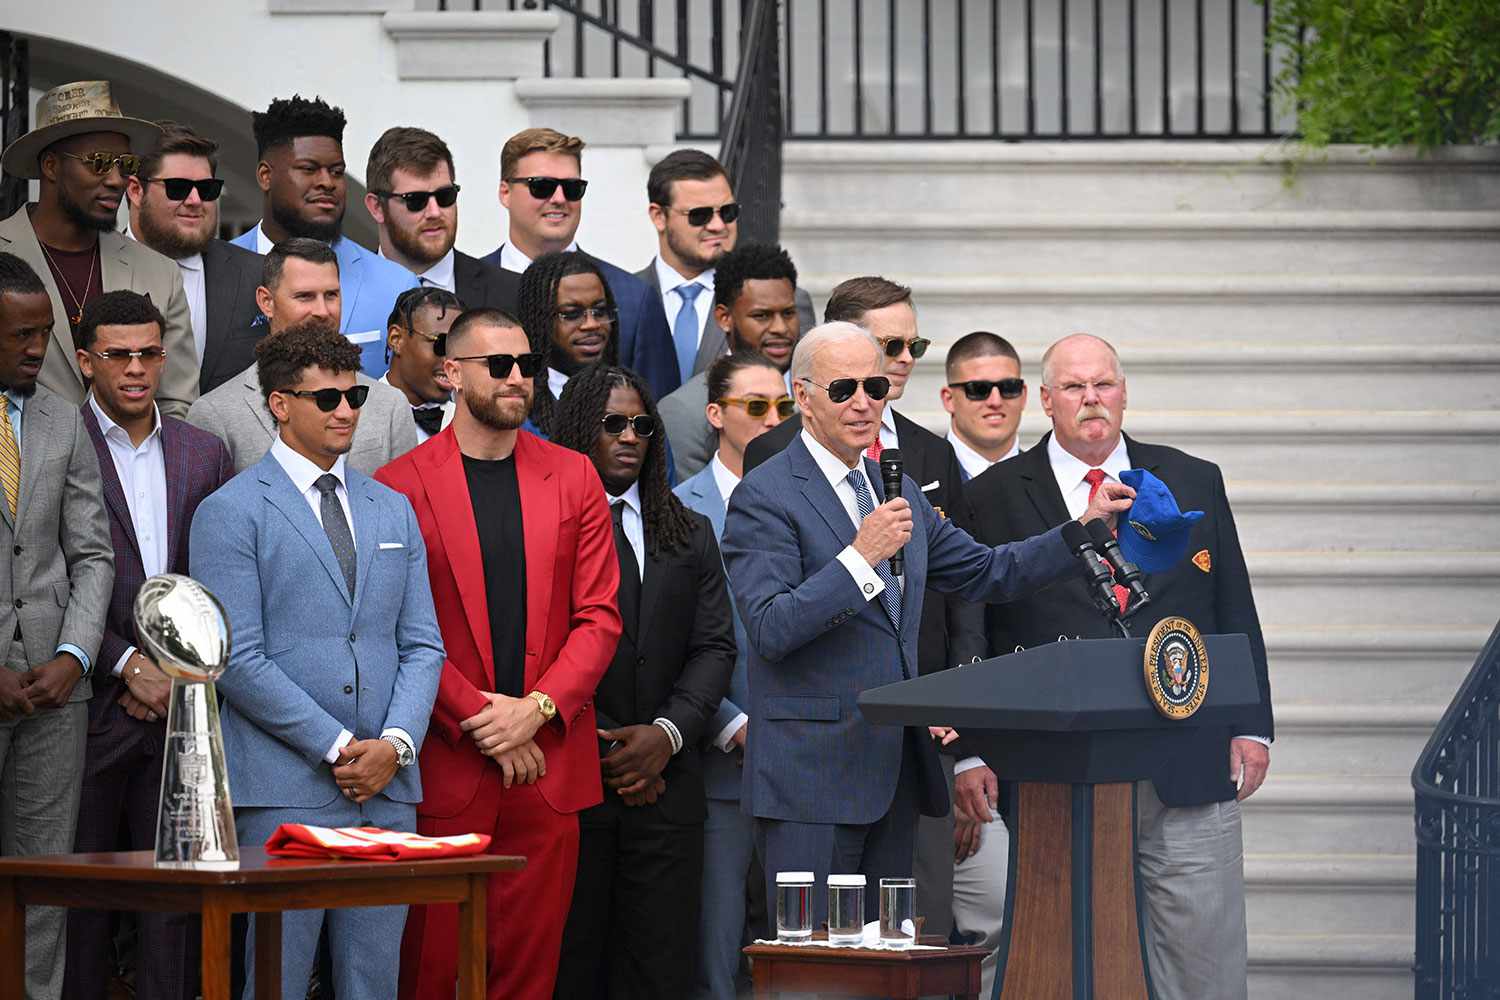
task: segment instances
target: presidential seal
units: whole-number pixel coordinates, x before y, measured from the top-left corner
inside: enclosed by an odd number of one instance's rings
[[[1148,696],[1159,713],[1170,719],[1181,720],[1191,717],[1201,706],[1206,696],[1209,682],[1209,659],[1200,633],[1192,623],[1181,617],[1168,617],[1159,622],[1147,637],[1144,660],[1144,675]]]

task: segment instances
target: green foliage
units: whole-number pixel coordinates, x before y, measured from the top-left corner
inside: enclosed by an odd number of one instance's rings
[[[1316,148],[1339,142],[1378,146],[1412,145],[1425,149],[1444,145],[1492,143],[1500,139],[1500,0],[1261,0],[1273,3],[1269,44],[1287,55],[1275,82],[1276,97],[1286,110],[1295,110],[1303,141]]]

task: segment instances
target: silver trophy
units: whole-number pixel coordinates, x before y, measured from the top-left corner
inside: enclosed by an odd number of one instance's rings
[[[226,615],[220,602],[198,582],[183,575],[167,574],[150,577],[141,587],[133,607],[138,636],[146,652],[172,680],[164,753],[156,842],[156,863],[161,866],[218,869],[238,868],[238,847],[223,751],[223,743],[214,682],[229,663],[230,636]]]

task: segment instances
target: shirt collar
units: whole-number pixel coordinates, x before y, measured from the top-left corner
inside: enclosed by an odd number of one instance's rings
[[[627,506],[640,517],[642,513],[638,479],[622,494],[618,496],[610,494],[606,491],[609,502],[612,506],[617,500],[623,500]]]
[[[705,288],[711,295],[715,287],[715,269],[711,268],[692,278],[685,277],[658,255],[655,259],[656,276],[663,293],[671,292],[683,284],[698,284]]]
[[[125,436],[128,443],[129,435],[122,427],[112,420],[98,403],[91,391],[87,398],[88,404],[91,408],[100,426],[101,432],[106,438],[116,431]],[[153,401],[153,429],[142,442],[142,447],[154,437],[159,437],[161,429],[161,420],[159,411]]]
[[[453,290],[455,279],[454,271],[455,263],[455,251],[451,248],[444,256],[425,271],[416,276],[421,280],[449,291]]]
[[[741,477],[736,476],[721,460],[717,450],[710,463],[713,478],[721,499],[727,503],[733,491],[739,483]]]
[[[852,470],[839,458],[821,444],[805,428],[799,432],[801,438],[819,469],[831,486],[835,487],[849,475]],[[863,459],[854,467],[863,471]]]
[[[275,245],[267,236],[262,227],[262,221],[258,221],[254,230],[257,252],[262,255],[268,254]],[[336,252],[343,239],[342,233],[331,241],[323,241]],[[341,260],[341,271],[343,265]]]
[[[324,470],[286,444],[278,433],[271,447],[270,451],[292,481],[299,493],[305,494],[312,489],[318,478],[325,474]],[[347,483],[345,471],[345,456],[340,455],[326,474],[333,474],[347,493]]]
[[[500,253],[501,258],[500,263],[502,268],[523,273],[532,263],[532,259],[528,257],[511,243],[508,242],[502,245]],[[578,248],[577,240],[575,240],[566,247],[564,252],[576,252]]]
[[[885,405],[882,410],[881,421],[881,425],[885,430],[890,431],[892,435],[896,435],[896,428],[894,420],[894,412],[892,407],[890,398],[886,397]]]
[[[548,385],[554,399],[560,399],[561,394],[569,379],[568,375],[554,368],[548,367]]]
[[[1048,439],[1048,457],[1056,479],[1065,493],[1084,481],[1085,475],[1092,469],[1097,467],[1103,470],[1109,479],[1119,482],[1119,474],[1130,467],[1128,454],[1122,433],[1114,449],[1099,466],[1092,466],[1083,462],[1064,449],[1059,443],[1054,432]]]

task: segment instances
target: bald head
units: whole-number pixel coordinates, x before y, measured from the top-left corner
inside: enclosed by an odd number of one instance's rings
[[[1082,332],[1069,335],[1053,343],[1045,352],[1042,359],[1042,380],[1045,385],[1054,386],[1060,359],[1073,360],[1083,358],[1092,361],[1107,355],[1116,377],[1123,382],[1124,376],[1118,353],[1110,343],[1092,334]]]

